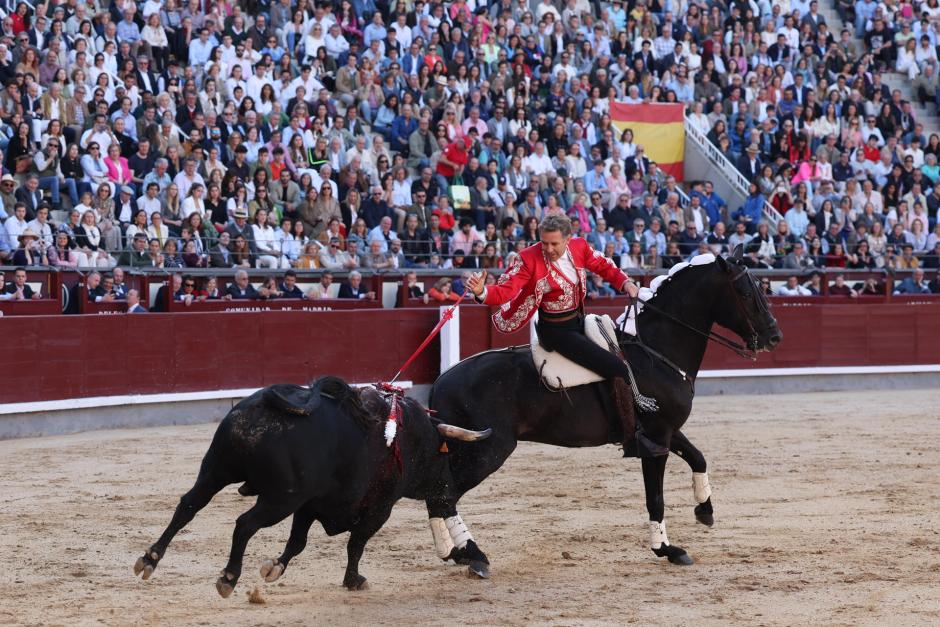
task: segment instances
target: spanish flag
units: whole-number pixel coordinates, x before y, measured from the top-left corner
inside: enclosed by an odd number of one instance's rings
[[[647,158],[656,163],[658,167],[666,173],[675,176],[678,181],[683,181],[684,149],[684,105],[668,103],[640,104],[635,105],[611,102],[610,111],[613,124],[620,134],[628,128],[632,130],[635,144],[643,145]]]

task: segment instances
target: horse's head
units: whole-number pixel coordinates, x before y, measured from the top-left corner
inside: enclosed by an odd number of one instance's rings
[[[728,259],[717,257],[717,263],[728,278],[726,297],[718,299],[715,311],[716,322],[721,325],[735,332],[744,340],[751,351],[774,350],[781,341],[783,337],[776,320],[770,310],[770,304],[759,283],[749,272],[742,260],[744,247],[738,245]]]

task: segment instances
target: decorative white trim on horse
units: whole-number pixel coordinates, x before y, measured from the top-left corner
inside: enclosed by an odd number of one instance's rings
[[[707,472],[698,473],[693,471],[692,475],[694,496],[697,503],[703,503],[709,499],[712,493]]]
[[[446,526],[454,545],[459,549],[463,549],[473,538],[467,526],[462,519],[459,514],[445,519]]]
[[[445,560],[449,557],[455,546],[444,519],[438,517],[429,519],[429,523],[432,533],[437,554],[440,559]]]
[[[660,549],[663,545],[670,546],[666,532],[665,522],[649,521],[650,537],[650,543],[651,549]]]
[[[636,307],[627,307],[622,315],[618,317],[616,321],[618,328],[622,328],[629,335],[636,335],[636,317],[643,309],[643,304],[653,298],[661,286],[672,279],[676,274],[689,267],[711,264],[717,260],[714,254],[706,253],[694,257],[688,262],[681,262],[671,267],[667,274],[657,276],[651,280],[649,288],[640,288],[638,296],[639,301]]]

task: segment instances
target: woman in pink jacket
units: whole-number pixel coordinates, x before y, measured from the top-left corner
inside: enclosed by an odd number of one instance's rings
[[[133,188],[132,182],[133,172],[129,166],[127,159],[121,156],[120,151],[120,146],[116,143],[112,143],[108,148],[108,155],[104,160],[108,173],[108,178],[115,190],[119,190],[123,186],[129,186]],[[117,195],[117,191],[115,191],[115,196]]]

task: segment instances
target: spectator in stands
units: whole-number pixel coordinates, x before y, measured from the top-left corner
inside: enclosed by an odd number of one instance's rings
[[[117,267],[112,270],[111,276],[112,282],[112,292],[117,300],[124,300],[127,296],[128,289],[126,284],[124,270],[121,268]]]
[[[857,292],[845,283],[845,278],[843,274],[837,274],[832,285],[829,286],[829,294],[833,296],[846,296],[854,298],[858,296]]]
[[[704,240],[702,236],[698,231],[694,222],[690,222],[686,224],[686,229],[679,239],[679,244],[680,252],[687,256],[695,253],[699,246]]]
[[[214,247],[210,249],[209,255],[210,267],[223,268],[230,268],[236,265],[229,249],[231,242],[231,235],[224,231],[218,235],[218,242]]]
[[[313,299],[331,298],[330,290],[333,280],[333,274],[330,272],[325,272],[320,276],[320,281],[312,286],[307,292],[308,298]]]
[[[893,294],[924,294],[931,293],[930,287],[925,280],[925,274],[923,269],[918,267],[914,269],[912,276],[907,277],[897,284],[894,290]]]
[[[33,290],[31,286],[27,283],[27,273],[25,268],[19,267],[14,270],[13,282],[8,284],[4,284],[4,279],[0,276],[0,284],[3,288],[3,293],[9,297],[3,300],[37,300],[42,298],[41,293]]]
[[[126,297],[127,301],[127,313],[147,313],[148,309],[140,304],[139,292],[135,289],[129,289]]]
[[[113,286],[113,278],[108,277],[106,282],[99,271],[93,271],[86,277],[85,284],[87,297],[87,301],[96,303],[107,302],[111,302],[115,299],[112,292]]]
[[[295,270],[287,270],[282,281],[277,287],[277,288],[280,293],[280,298],[285,298],[306,299],[307,295],[297,286],[297,276]]]
[[[151,260],[147,249],[148,241],[145,233],[139,232],[133,236],[131,244],[122,254],[118,265],[133,267],[147,266],[151,265]]]
[[[448,302],[456,302],[461,300],[461,296],[453,292],[453,280],[449,277],[441,277],[428,292],[427,298],[443,303]]]
[[[358,271],[352,270],[349,275],[347,282],[341,285],[339,291],[338,298],[355,299],[362,299],[375,300],[375,292],[367,290],[362,284],[362,276]]]
[[[797,241],[793,243],[791,251],[784,257],[782,268],[789,269],[800,270],[815,267],[815,260],[806,252],[802,241]]]
[[[181,284],[178,290],[175,291],[173,296],[174,300],[183,303],[183,305],[189,307],[197,300],[196,285],[196,279],[191,275],[183,275]],[[236,283],[237,281],[237,274],[236,276]]]
[[[337,236],[330,239],[328,246],[321,251],[319,261],[320,267],[335,270],[348,269],[350,262],[350,258],[348,254],[340,249],[340,240]]]
[[[248,241],[245,235],[241,234],[237,234],[233,239],[230,246],[230,251],[234,267],[245,268],[249,268],[254,267],[253,263],[254,257],[250,249]]]
[[[50,207],[47,203],[42,203],[37,207],[35,218],[27,224],[27,228],[30,229],[39,236],[40,242],[44,247],[49,247],[54,244],[53,235],[53,230],[49,221]]]
[[[261,298],[259,292],[253,287],[249,281],[248,273],[245,270],[241,269],[236,271],[234,281],[228,285],[225,291],[224,300],[255,300]]]
[[[777,289],[777,295],[782,296],[808,296],[812,295],[809,289],[799,284],[798,276],[790,276],[787,280],[786,284]]]
[[[752,182],[749,186],[749,192],[744,204],[731,218],[745,225],[745,231],[749,234],[754,234],[762,217],[765,200],[760,191],[756,182]]]
[[[18,237],[19,247],[13,252],[12,261],[13,265],[28,266],[46,266],[50,264],[47,254],[47,249],[36,233],[31,228],[27,227]]]

